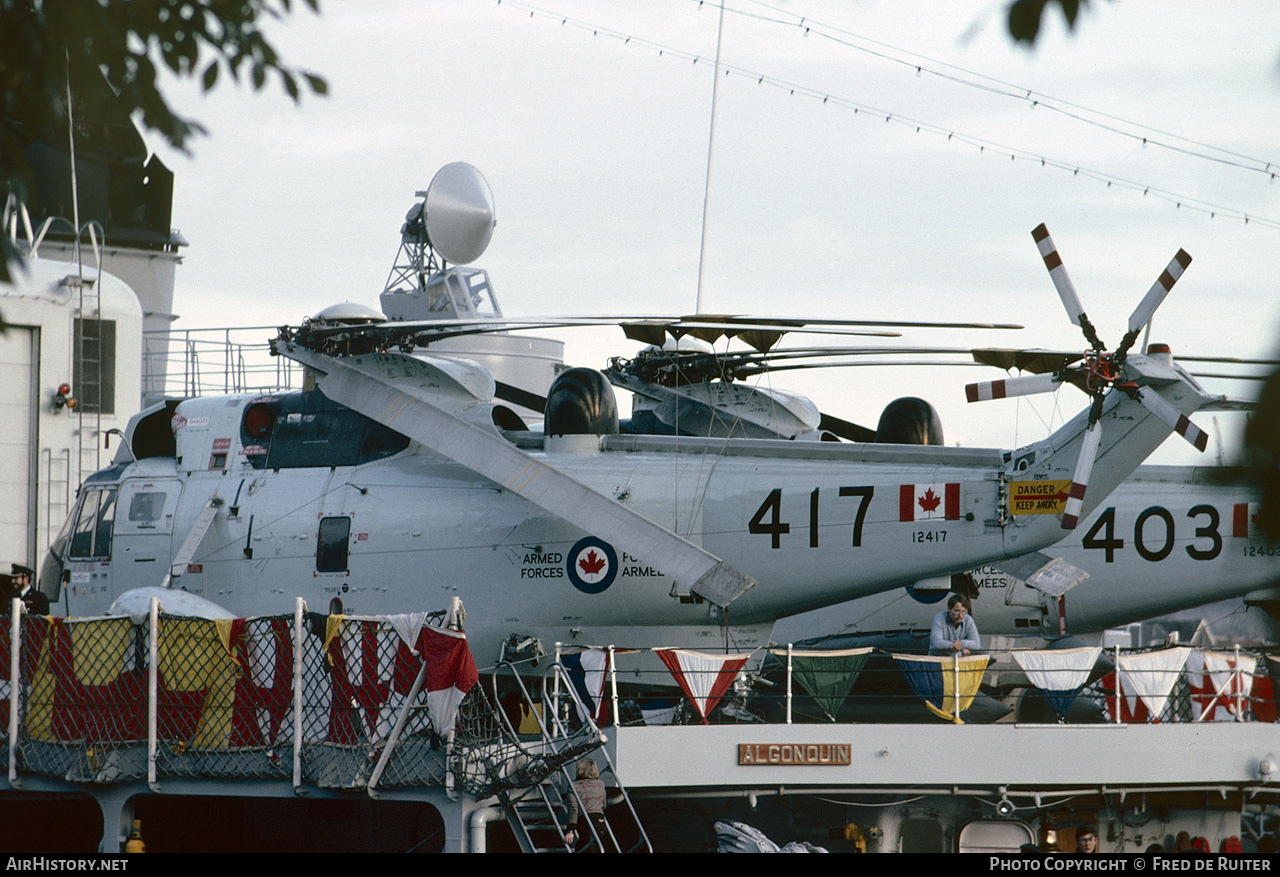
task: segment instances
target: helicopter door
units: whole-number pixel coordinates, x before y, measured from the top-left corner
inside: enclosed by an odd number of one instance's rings
[[[66,562],[68,613],[74,615],[95,615],[104,613],[111,602],[111,590],[113,539],[113,527],[117,505],[117,486],[83,487],[66,546]]]
[[[168,570],[173,548],[173,524],[182,485],[177,479],[130,479],[121,484],[115,524],[113,581],[112,598],[124,591],[139,587],[160,586]]]

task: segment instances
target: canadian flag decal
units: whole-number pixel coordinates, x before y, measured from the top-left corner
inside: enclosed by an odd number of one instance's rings
[[[1232,536],[1235,538],[1249,538],[1249,534],[1251,517],[1248,503],[1235,503],[1233,506],[1233,517]]]
[[[934,519],[956,520],[960,519],[960,485],[956,483],[900,485],[900,521],[907,522]]]

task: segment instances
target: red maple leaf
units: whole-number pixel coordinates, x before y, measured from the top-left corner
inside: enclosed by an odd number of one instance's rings
[[[934,494],[932,488],[929,488],[925,494],[918,499],[919,504],[924,511],[929,512],[935,511],[938,507],[941,501],[939,497]]]
[[[594,575],[600,572],[606,564],[605,559],[597,555],[593,548],[585,558],[580,558],[578,564],[586,575]]]

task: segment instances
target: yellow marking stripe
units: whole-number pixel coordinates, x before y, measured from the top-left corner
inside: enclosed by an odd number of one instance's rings
[[[519,471],[507,485],[508,489],[511,489],[518,493],[522,491],[532,480],[538,474],[545,468],[545,465],[538,464],[538,469],[528,476],[519,487],[513,487],[516,483],[527,470],[538,461],[531,461]]]
[[[410,397],[403,393],[397,393],[385,407],[377,419],[384,424],[388,424],[396,418],[400,414],[410,401]],[[400,402],[400,407],[393,413],[389,415],[390,410]]]
[[[395,411],[394,413],[389,416],[385,422],[386,425],[390,425],[404,410],[413,400],[412,397],[402,394],[396,401],[403,399],[403,401]]]

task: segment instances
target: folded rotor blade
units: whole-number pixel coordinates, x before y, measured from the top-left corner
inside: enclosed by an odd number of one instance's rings
[[[1208,435],[1183,414],[1156,393],[1147,389],[1138,389],[1134,397],[1153,414],[1200,451],[1206,451]]]
[[[866,443],[875,441],[876,431],[836,417],[822,412],[819,427],[819,431],[826,431],[849,441]]]
[[[1191,262],[1192,258],[1185,250],[1180,249],[1130,316],[1128,324],[1128,332],[1136,334],[1145,326],[1171,289]]]
[[[1096,420],[1090,424],[1083,437],[1083,442],[1067,500],[1062,525],[1062,529],[1074,529],[1077,525],[1082,512],[1084,495],[1100,442],[1101,432],[1101,422]]]
[[[1068,275],[1045,224],[1041,224],[1031,232],[1042,257],[1072,323],[1082,327],[1081,318],[1084,313],[1080,300]]]
[[[966,385],[966,397],[969,402],[984,401],[1009,397],[1035,394],[1055,391],[1062,380],[1060,373],[1032,375],[993,381],[975,383]]]
[[[1080,351],[1055,351],[1039,349],[1018,349],[974,348],[969,351],[976,362],[1008,370],[1016,368],[1021,371],[1040,374],[1060,371],[1084,357]]]
[[[330,399],[395,430],[556,515],[573,526],[613,544],[678,581],[689,584],[692,591],[723,607],[757,582],[724,561],[625,506],[498,437],[476,427],[430,401],[433,378],[422,361],[392,353],[340,360],[279,342],[272,349],[319,372],[318,388]]]
[[[495,381],[495,388],[494,397],[529,409],[541,413],[545,411],[547,401],[546,397],[500,381]]]

